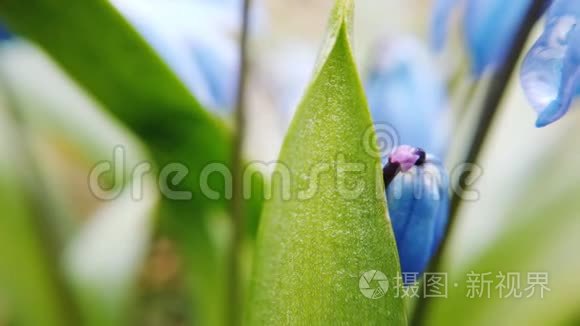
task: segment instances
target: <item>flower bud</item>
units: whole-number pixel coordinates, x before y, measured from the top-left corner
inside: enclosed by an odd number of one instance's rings
[[[422,273],[426,268],[431,258],[440,244],[448,218],[449,207],[448,178],[442,166],[434,161],[429,155],[423,164],[416,164],[405,172],[402,170],[387,187],[387,199],[389,212],[398,248],[401,267],[403,273]]]

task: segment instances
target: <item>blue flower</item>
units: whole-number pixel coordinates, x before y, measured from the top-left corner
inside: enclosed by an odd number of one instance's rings
[[[448,179],[441,164],[429,155],[425,163],[414,167],[398,175],[390,184],[387,189],[387,197],[389,212],[398,248],[402,273],[420,275],[426,268],[440,244],[444,234],[449,214],[449,202]]]
[[[397,244],[403,273],[422,273],[440,244],[448,217],[449,206],[448,183],[444,168],[434,157],[444,157],[447,152],[450,114],[446,96],[445,86],[434,67],[433,63],[425,46],[414,39],[406,38],[381,44],[378,48],[368,77],[365,84],[373,118],[379,137],[387,137],[396,142],[394,152],[390,153],[392,148],[384,149],[383,155],[387,160],[385,175],[388,206]],[[428,153],[426,161],[414,151],[416,147],[420,147]],[[381,136],[381,131],[390,131],[394,134]],[[409,144],[413,146],[397,146],[400,144]],[[393,178],[387,181],[390,172]],[[382,128],[386,124],[392,128]],[[395,167],[389,172],[389,167]]]
[[[432,33],[431,37],[434,48],[439,49],[443,48],[450,23],[450,18],[454,9],[464,2],[462,20],[465,41],[471,60],[472,72],[477,78],[488,70],[496,69],[502,65],[507,56],[519,25],[523,20],[527,10],[531,4],[532,0],[436,0],[431,26]]]
[[[536,124],[539,128],[545,126],[559,119],[566,114],[576,95],[580,94],[580,25],[580,2],[567,0],[555,0],[547,14],[547,22],[542,34],[525,57],[521,72],[521,81],[524,91],[532,106],[538,113]]]
[[[375,50],[365,86],[373,120],[377,124],[386,124],[395,129],[393,135],[389,135],[395,142],[394,146],[401,144],[409,144],[413,146],[422,148],[438,157],[444,157],[447,153],[450,124],[450,111],[448,106],[446,88],[425,45],[416,39],[408,37],[403,37],[385,42],[379,43]]]
[[[432,47],[437,51],[442,50],[446,42],[448,29],[449,29],[452,15],[454,7],[458,5],[461,0],[436,0],[434,3],[433,13],[430,32],[431,42]]]

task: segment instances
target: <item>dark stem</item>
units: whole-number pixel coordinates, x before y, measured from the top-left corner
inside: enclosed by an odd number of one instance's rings
[[[474,164],[478,161],[479,156],[485,142],[486,137],[492,125],[503,96],[517,65],[520,55],[523,50],[530,33],[536,22],[541,16],[548,3],[549,0],[534,0],[530,6],[520,26],[514,39],[508,56],[502,66],[500,66],[492,77],[489,88],[483,102],[481,111],[473,138],[467,154],[462,162]],[[451,203],[450,218],[446,229],[445,236],[429,267],[428,272],[436,272],[441,270],[442,258],[443,254],[449,245],[451,236],[457,221],[457,213],[462,201],[461,199],[462,193],[454,191]],[[422,297],[418,301],[414,315],[411,321],[411,325],[424,325],[428,305],[431,299]],[[469,171],[465,171],[461,176],[455,189],[466,189],[469,187],[468,182],[470,175]]]
[[[400,171],[400,164],[398,163],[393,163],[389,160],[387,164],[383,167],[383,179],[385,187],[386,190],[388,187]]]
[[[229,294],[226,302],[229,312],[229,325],[240,325],[243,309],[241,308],[243,301],[240,281],[241,267],[240,257],[244,239],[244,229],[245,221],[243,196],[242,198],[243,152],[244,137],[246,130],[245,97],[246,93],[247,65],[247,53],[248,33],[250,0],[244,0],[243,4],[241,33],[239,51],[239,70],[238,89],[235,116],[235,131],[233,135],[232,162],[232,184],[233,188],[231,206],[231,215],[233,222],[233,229],[229,256],[230,260],[229,273],[229,285],[228,283]]]

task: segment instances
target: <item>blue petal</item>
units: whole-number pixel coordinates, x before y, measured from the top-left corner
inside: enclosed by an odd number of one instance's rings
[[[430,37],[431,41],[431,45],[436,51],[440,51],[444,47],[448,32],[449,28],[450,19],[454,9],[458,4],[461,0],[436,0],[434,6],[433,10],[433,14],[431,24],[431,33]]]
[[[4,25],[0,24],[0,42],[3,41],[9,40],[12,38],[12,34],[6,29]]]
[[[547,22],[544,32],[536,42],[526,56],[521,71],[521,82],[525,93],[532,106],[538,113],[538,119],[535,124],[539,127],[543,127],[559,119],[566,114],[574,98],[580,92],[580,27],[576,27],[580,21],[580,2],[557,0],[553,5],[548,13]]]
[[[549,8],[547,15],[549,19],[555,18],[559,16],[565,16],[569,15],[572,16],[576,16],[580,15],[580,5],[577,1],[563,0],[552,0],[552,4]]]
[[[430,56],[429,52],[423,44],[412,38],[404,38],[391,41],[380,45],[377,50],[368,77],[365,82],[367,94],[373,120],[375,124],[387,124],[394,129],[395,135],[383,135],[379,133],[379,137],[389,137],[395,146],[406,144],[422,148],[426,151],[440,157],[444,157],[447,151],[448,137],[450,118],[445,86],[440,77]],[[388,151],[393,148],[384,148]]]
[[[500,66],[506,58],[518,28],[524,17],[527,9],[531,5],[531,0],[468,0],[464,20],[466,34],[465,34],[468,50],[472,59],[472,70],[475,76],[479,76],[488,69],[494,69]]]
[[[448,179],[440,166],[428,163],[423,166],[414,168],[408,172],[397,176],[388,188],[387,195],[389,206],[389,212],[398,248],[402,272],[419,274],[423,272],[440,244],[447,221],[449,210]]]

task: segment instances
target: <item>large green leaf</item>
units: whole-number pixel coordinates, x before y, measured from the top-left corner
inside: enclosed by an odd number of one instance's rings
[[[349,31],[351,24],[353,1],[337,1],[330,23],[329,35],[311,84],[298,109],[287,135],[273,181],[273,189],[283,189],[265,203],[259,231],[251,289],[248,317],[249,324],[371,324],[402,325],[406,320],[402,300],[392,290],[378,299],[371,299],[364,296],[359,288],[361,276],[368,271],[381,271],[391,281],[400,274],[396,247],[387,213],[378,154],[374,148],[370,150],[363,145],[363,134],[375,135],[352,52]],[[377,287],[379,283],[371,282],[370,287]],[[353,168],[361,170],[356,172],[348,171]]]
[[[204,110],[186,88],[159,58],[149,46],[107,1],[99,0],[73,1],[31,0],[17,1],[0,1],[0,18],[15,32],[37,43],[54,59],[110,113],[133,131],[148,147],[159,169],[170,163],[185,164],[189,173],[183,181],[172,189],[190,191],[194,194],[192,200],[181,202],[166,200],[162,207],[161,218],[162,230],[169,233],[181,243],[180,250],[194,269],[202,269],[210,275],[199,276],[196,270],[191,274],[200,280],[193,282],[215,289],[219,287],[216,277],[219,263],[212,265],[217,258],[206,257],[220,255],[212,252],[214,244],[210,243],[205,217],[215,212],[222,213],[226,203],[223,178],[215,176],[209,179],[209,188],[222,194],[219,200],[210,199],[203,194],[200,184],[200,172],[211,163],[222,163],[229,167],[231,149],[232,133],[223,122]],[[253,226],[261,209],[261,196],[252,196],[247,205],[249,235],[256,233]],[[206,289],[198,289],[200,297],[192,301],[206,302]],[[212,310],[201,307],[196,316],[202,316]],[[218,299],[220,306],[225,300]]]
[[[146,43],[108,1],[100,0],[77,1],[73,0],[9,0],[0,2],[0,18],[15,32],[38,44],[56,61],[107,110],[138,136],[147,146],[159,170],[171,163],[179,163],[186,166],[189,173],[179,185],[171,186],[172,190],[193,192],[193,199],[186,201],[164,200],[161,211],[161,229],[179,242],[179,250],[185,257],[189,271],[188,279],[197,296],[190,301],[204,304],[193,308],[200,324],[207,324],[221,318],[225,292],[220,285],[223,281],[216,276],[220,273],[222,253],[217,253],[208,231],[206,217],[212,213],[223,211],[226,203],[223,178],[215,177],[209,179],[209,188],[222,194],[219,200],[211,199],[203,194],[200,183],[200,173],[208,164],[218,162],[229,166],[232,140],[232,134],[224,123],[203,109],[194,97]],[[260,210],[260,198],[254,196],[247,206],[251,216]],[[207,294],[208,288],[215,292],[209,301]],[[256,220],[250,216],[249,221]]]
[[[228,130],[222,122],[203,109],[187,89],[129,24],[107,1],[97,0],[78,1],[70,0],[53,1],[49,0],[10,0],[0,2],[0,17],[16,32],[37,43],[108,110],[139,136],[148,145],[159,166],[172,162],[179,162],[187,165],[191,172],[182,187],[201,194],[198,175],[206,164],[217,161],[227,163],[229,159],[231,138]],[[206,200],[200,194],[196,198],[199,206],[214,206],[218,201]],[[212,185],[219,189],[220,182]]]

